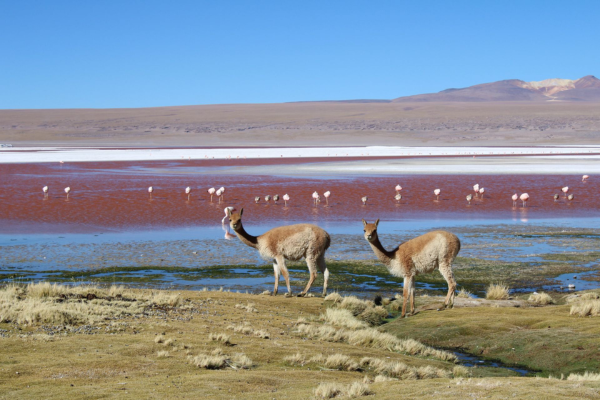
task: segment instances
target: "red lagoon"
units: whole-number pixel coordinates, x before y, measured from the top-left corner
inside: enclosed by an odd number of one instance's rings
[[[547,218],[600,216],[600,201],[596,198],[600,192],[600,182],[593,177],[583,183],[580,175],[420,175],[329,177],[293,177],[246,175],[218,175],[219,168],[227,166],[227,161],[177,162],[97,162],[64,164],[0,164],[0,233],[19,232],[41,233],[48,232],[89,232],[105,229],[119,230],[212,225],[222,220],[226,205],[244,209],[244,220],[248,223],[332,222],[379,218],[383,220],[422,219],[460,219]],[[206,189],[226,187],[224,202],[218,204],[217,197],[211,202]],[[283,201],[265,203],[264,196],[277,194],[281,197],[286,193],[291,197],[286,208]],[[530,196],[525,209],[520,201],[514,209],[511,195],[526,193]],[[473,190],[475,183],[486,189],[483,197],[475,197]],[[560,190],[566,185],[575,197],[569,202]],[[396,184],[402,185],[400,202],[394,200]],[[321,203],[314,207],[312,195],[316,190],[321,196]],[[329,207],[325,206],[324,191],[330,191]],[[273,175],[277,172],[277,163],[287,161],[273,160]],[[190,201],[184,191],[187,186],[192,188]],[[49,197],[44,197],[42,187],[48,185]],[[68,200],[64,191],[66,186],[72,188]],[[470,194],[474,197],[469,206],[465,196]],[[155,188],[151,198],[148,193],[148,186]],[[434,194],[434,189],[440,189],[439,201]],[[255,204],[254,196],[261,196],[260,204]],[[368,196],[367,205],[361,202],[362,196]],[[553,199],[553,194],[560,194],[558,202]]]

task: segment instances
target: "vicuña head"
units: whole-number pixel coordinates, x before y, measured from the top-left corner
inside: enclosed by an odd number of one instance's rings
[[[377,229],[379,221],[379,219],[378,219],[373,223],[369,224],[364,219],[362,220],[364,227],[364,235],[365,239],[371,243],[377,241]]]
[[[230,227],[235,231],[242,229],[242,222],[241,220],[243,212],[243,208],[241,208],[239,213],[233,213],[229,210],[228,213],[230,223]]]

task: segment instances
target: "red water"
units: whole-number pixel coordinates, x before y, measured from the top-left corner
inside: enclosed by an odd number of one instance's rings
[[[278,164],[289,163],[289,160],[262,160],[111,162],[52,164],[0,164],[0,232],[88,232],[104,229],[154,228],[213,224],[223,219],[225,206],[244,207],[244,220],[255,223],[279,221],[283,223],[295,222],[344,221],[365,219],[400,220],[404,218],[447,219],[477,218],[484,219],[523,218],[558,218],[600,216],[600,203],[596,200],[600,187],[600,181],[592,179],[582,184],[580,175],[413,175],[386,177],[322,178],[288,178],[268,176],[218,176],[218,168],[230,165],[253,165],[269,163],[276,174]],[[512,207],[511,194],[527,192],[531,197],[526,209]],[[211,204],[206,188],[222,186],[226,188],[224,203],[218,205],[216,197]],[[286,194],[292,198],[285,208],[281,199],[278,205],[265,205],[264,195]],[[487,191],[482,199],[474,199],[469,207],[465,198],[476,182]],[[311,194],[315,191],[321,194],[328,190],[332,192],[327,208],[324,197],[318,207],[313,206]],[[575,198],[571,203],[565,200],[560,189],[568,185]],[[214,175],[194,174],[194,168],[214,167]],[[396,183],[402,185],[402,199],[399,205],[394,199]],[[41,188],[47,184],[50,188],[50,196],[45,200]],[[193,188],[189,203],[183,189],[188,186]],[[67,201],[63,188],[70,186],[72,191]],[[437,188],[442,190],[437,202],[432,191]],[[147,191],[148,185],[155,187],[151,200]],[[362,205],[361,196],[369,196],[367,206]],[[551,196],[557,192],[562,198],[556,203]],[[261,196],[261,204],[254,204],[254,196]],[[154,175],[147,169],[160,170],[160,174]]]

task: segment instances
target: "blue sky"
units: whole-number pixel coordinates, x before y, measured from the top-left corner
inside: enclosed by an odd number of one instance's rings
[[[68,1],[0,1],[0,108],[105,108],[227,103],[253,103],[364,98],[386,99],[505,79],[539,80],[558,77],[574,79],[590,74],[600,74],[599,30],[600,1],[305,1]]]

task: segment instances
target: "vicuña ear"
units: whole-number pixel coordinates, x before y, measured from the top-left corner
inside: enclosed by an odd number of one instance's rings
[[[379,220],[378,218],[375,222],[376,228],[378,226]]]
[[[366,226],[367,224],[367,222],[363,219],[362,218],[363,225]]]
[[[240,216],[242,216],[243,212],[243,208],[241,208],[240,212]]]
[[[231,214],[231,210],[228,208],[226,208],[226,212],[227,216],[229,216],[230,218]]]

